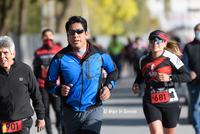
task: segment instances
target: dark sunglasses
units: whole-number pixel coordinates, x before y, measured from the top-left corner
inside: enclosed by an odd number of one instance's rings
[[[67,33],[70,35],[74,35],[76,31],[77,34],[80,34],[84,32],[84,29],[78,29],[76,30],[69,30]]]
[[[157,42],[159,44],[165,41],[162,39],[157,38],[153,38],[153,39],[148,40],[151,42],[149,43],[153,43]]]

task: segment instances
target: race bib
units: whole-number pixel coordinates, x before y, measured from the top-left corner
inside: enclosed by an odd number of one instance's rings
[[[158,103],[167,102],[172,103],[170,102],[175,102],[179,101],[179,99],[176,90],[175,92],[175,88],[166,88],[168,89],[164,88],[159,88],[155,91],[156,90],[152,89],[151,94],[151,102],[154,103]]]
[[[152,93],[151,94],[151,102],[153,103],[157,103],[168,102],[170,100],[169,96],[169,92],[167,91],[162,91],[164,92]]]
[[[2,133],[9,133],[16,132],[22,130],[22,121],[16,121],[12,122],[6,122],[2,123]]]
[[[175,102],[179,101],[179,99],[177,93],[174,88],[170,88],[169,91],[168,89],[170,98],[169,102]]]

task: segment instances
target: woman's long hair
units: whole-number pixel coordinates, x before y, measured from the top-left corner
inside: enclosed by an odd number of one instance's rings
[[[170,40],[167,40],[167,45],[165,49],[178,56],[181,56],[182,54],[180,50],[179,49],[178,45],[177,44],[178,42]]]

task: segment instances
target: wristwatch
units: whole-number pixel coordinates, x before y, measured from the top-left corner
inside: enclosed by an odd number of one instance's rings
[[[42,120],[46,119],[44,117],[42,118],[37,118],[41,120]]]
[[[112,84],[109,83],[105,85],[110,89],[108,90],[112,90],[113,87]]]

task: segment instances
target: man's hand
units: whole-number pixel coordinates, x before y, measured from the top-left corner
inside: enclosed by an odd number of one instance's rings
[[[67,96],[69,92],[71,86],[72,88],[73,84],[68,84],[67,86],[65,85],[62,86],[61,91],[61,95],[63,96]]]
[[[58,95],[56,95],[52,94],[53,97],[58,97]]]
[[[190,74],[193,81],[197,76],[195,72],[194,71],[190,71]]]
[[[44,120],[37,119],[35,125],[36,128],[37,126],[37,132],[39,132],[45,128],[45,120],[43,119]]]
[[[109,88],[106,86],[105,86],[101,89],[100,94],[100,99],[103,101],[107,100],[108,98],[109,100],[110,94],[111,96]]]
[[[139,86],[136,82],[132,87],[132,92],[133,90],[134,94],[137,94],[139,91]]]
[[[170,81],[170,76],[168,74],[162,73],[158,73],[156,77],[157,80],[161,82],[166,82]]]

